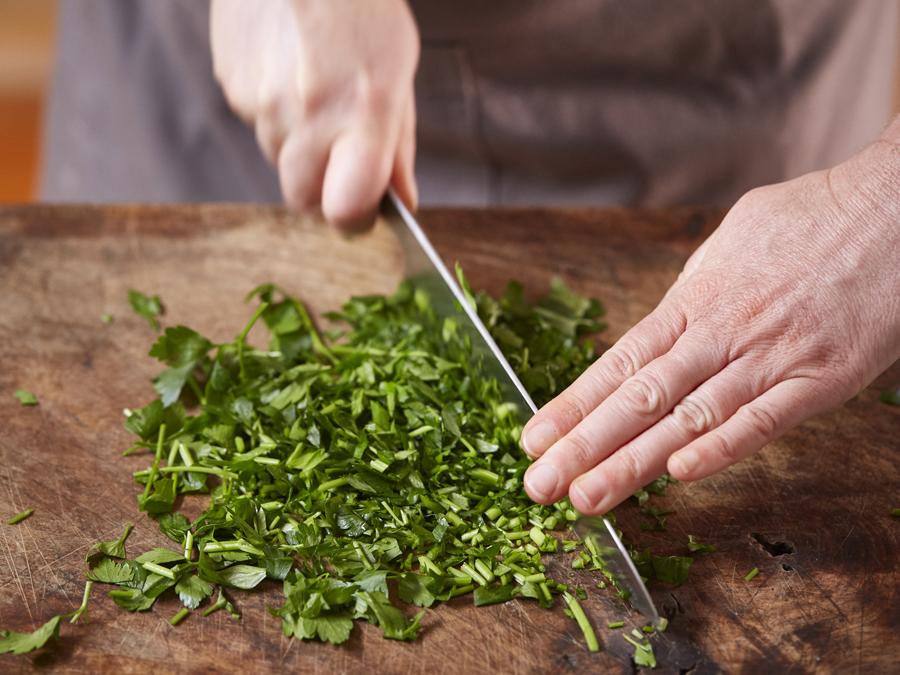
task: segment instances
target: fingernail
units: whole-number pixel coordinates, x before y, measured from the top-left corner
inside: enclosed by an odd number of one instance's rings
[[[594,479],[589,480],[583,480],[572,484],[569,491],[576,493],[580,499],[587,507],[584,511],[593,511],[606,494],[607,491],[604,484]]]
[[[533,458],[539,457],[554,444],[559,440],[559,437],[555,425],[552,421],[547,420],[539,423],[530,429],[523,439],[523,448],[528,455]]]
[[[672,458],[683,474],[689,475],[696,469],[700,462],[700,458],[697,452],[692,449],[688,449],[675,454]]]
[[[559,480],[559,474],[553,465],[545,462],[532,465],[526,473],[524,479],[525,486],[528,493],[535,501],[547,501],[556,491]]]

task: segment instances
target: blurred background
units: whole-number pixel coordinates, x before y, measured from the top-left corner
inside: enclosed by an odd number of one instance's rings
[[[39,173],[40,131],[44,94],[52,73],[57,0],[0,0],[0,203],[34,201]],[[894,99],[894,114],[900,113],[900,86],[895,86]],[[900,67],[896,84],[900,85]]]
[[[23,202],[34,200],[38,170],[40,123],[43,97],[52,70],[56,9],[57,0],[0,0],[0,202]]]

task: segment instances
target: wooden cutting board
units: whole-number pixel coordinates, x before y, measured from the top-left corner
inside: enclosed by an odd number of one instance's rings
[[[95,541],[117,538],[128,521],[136,526],[127,544],[130,556],[168,542],[137,508],[131,472],[147,467],[147,457],[121,457],[133,438],[123,427],[123,408],[144,406],[155,397],[150,381],[160,366],[146,354],[156,335],[127,305],[128,288],[163,296],[165,325],[187,324],[219,342],[233,339],[253,310],[241,300],[252,287],[271,280],[303,298],[317,314],[337,307],[352,294],[391,292],[400,278],[401,256],[386,227],[349,242],[309,216],[288,215],[283,209],[239,206],[0,207],[0,628],[26,632],[79,604],[84,584],[84,555]],[[616,510],[626,535],[663,553],[684,554],[689,533],[718,550],[696,555],[687,584],[677,588],[653,581],[650,592],[671,622],[662,640],[654,638],[660,673],[773,672],[871,673],[900,671],[900,520],[890,515],[900,504],[900,410],[876,402],[879,391],[900,385],[900,369],[896,365],[853,401],[814,418],[750,459],[704,482],[674,485],[655,506],[676,509],[665,533],[640,532],[638,508],[629,502]],[[643,624],[639,615],[619,608],[593,572],[571,576],[571,556],[559,554],[549,565],[554,579],[583,582],[590,598],[583,604],[600,637],[601,652],[588,653],[578,627],[557,608],[546,612],[526,600],[475,609],[469,596],[428,611],[417,643],[385,641],[378,630],[358,623],[348,644],[335,646],[286,639],[264,605],[279,604],[280,585],[267,582],[255,593],[231,593],[244,619],[235,622],[221,611],[203,620],[196,611],[176,628],[166,622],[180,606],[176,598],[162,600],[148,613],[130,614],[113,604],[99,584],[92,595],[89,626],[63,623],[60,643],[24,656],[0,656],[0,672],[181,672],[440,673],[633,673],[633,648],[606,623],[623,619],[626,631]],[[532,298],[543,294],[555,273],[579,292],[600,298],[607,308],[610,328],[598,339],[603,349],[653,309],[691,252],[722,218],[715,210],[525,210],[423,211],[421,222],[448,263],[461,262],[474,286],[499,296],[509,279],[521,280]],[[41,405],[22,408],[11,394],[20,387],[36,393]],[[33,517],[12,527],[5,521],[25,508],[35,508]],[[200,502],[185,498],[181,511],[197,514]],[[749,583],[742,578],[756,566],[761,573]],[[112,325],[99,320],[106,313],[116,316]]]

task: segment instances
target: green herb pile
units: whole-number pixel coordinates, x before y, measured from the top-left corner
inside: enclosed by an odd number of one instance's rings
[[[483,377],[471,362],[468,338],[453,319],[437,320],[425,295],[404,283],[393,297],[356,297],[330,318],[350,325],[345,335],[319,336],[301,302],[267,284],[250,293],[262,302],[250,323],[232,344],[217,345],[184,326],[168,328],[149,352],[170,367],[155,379],[159,400],[131,414],[125,426],[141,438],[134,447],[154,450],[153,466],[134,475],[146,488],[138,499],[142,509],[159,519],[162,531],[180,545],[179,551],[156,549],[127,564],[105,558],[92,572],[94,580],[117,583],[127,590],[113,592],[115,602],[131,610],[148,609],[162,591],[173,586],[191,610],[213,591],[211,584],[248,590],[267,578],[284,581],[284,605],[270,610],[282,618],[285,635],[339,642],[348,639],[354,619],[365,618],[394,639],[414,639],[422,613],[409,620],[388,601],[388,579],[396,580],[400,600],[422,607],[473,591],[475,605],[492,604],[523,594],[548,607],[566,587],[547,578],[540,554],[557,551],[557,539],[547,533],[577,517],[567,502],[550,507],[533,504],[521,487],[528,460],[518,448],[519,430],[514,412],[500,399],[496,381]],[[524,300],[521,285],[512,284],[499,304],[483,294],[472,300],[539,403],[546,402],[594,360],[592,344],[578,345],[581,334],[599,329],[600,303],[578,297],[556,279],[549,297],[534,308]],[[193,522],[172,510],[177,494],[210,490],[210,476],[219,477],[208,508]],[[251,325],[261,318],[272,338],[267,352],[244,343]],[[201,413],[187,417],[181,394],[197,398]]]
[[[426,296],[405,282],[392,297],[356,297],[329,318],[349,326],[345,332],[318,333],[301,302],[271,284],[258,287],[247,298],[259,300],[258,310],[233,343],[216,345],[187,326],[168,327],[149,352],[169,367],[154,380],[159,399],[129,415],[125,426],[140,438],[129,452],[150,451],[153,465],[133,475],[143,487],[137,501],[178,549],[158,548],[126,561],[124,539],[97,544],[88,557],[90,581],[117,585],[108,595],[127,610],[145,611],[171,587],[186,607],[171,620],[174,625],[218,589],[218,598],[203,614],[223,608],[238,617],[222,588],[252,589],[266,579],[283,581],[284,602],[269,611],[282,619],[285,635],[339,643],[348,639],[355,618],[378,625],[388,639],[415,639],[424,610],[409,619],[390,603],[388,580],[394,581],[400,600],[423,608],[472,592],[475,606],[504,602],[518,595],[552,607],[555,595],[564,594],[567,614],[578,622],[592,651],[599,648],[593,630],[569,587],[548,578],[540,555],[558,552],[560,541],[551,532],[565,529],[577,516],[567,499],[552,506],[535,505],[525,494],[521,479],[530,461],[520,450],[516,412],[501,401],[496,381],[484,377],[471,359],[469,339],[454,320],[435,318]],[[600,303],[576,295],[555,278],[548,296],[534,307],[524,299],[522,286],[512,282],[500,302],[470,290],[460,274],[465,291],[539,406],[570,384],[595,358],[593,345],[582,336],[602,328]],[[642,576],[684,583],[691,558],[657,556],[632,548]],[[209,493],[209,505],[193,522],[173,509],[179,494]],[[261,319],[271,336],[268,349],[256,349],[244,341],[251,327]],[[131,303],[153,322],[161,304],[132,292]],[[671,480],[664,476],[637,494],[641,506]],[[593,551],[583,551],[572,567],[603,569]],[[643,509],[658,521],[648,529],[665,529],[666,511]],[[562,539],[563,550],[574,551],[581,543]]]

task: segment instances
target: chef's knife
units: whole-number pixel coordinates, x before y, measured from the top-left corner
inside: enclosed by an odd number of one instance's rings
[[[405,275],[408,281],[428,294],[431,305],[437,316],[456,319],[470,337],[474,358],[479,359],[487,375],[497,379],[504,402],[514,405],[518,419],[523,425],[538,409],[498,347],[480,318],[412,215],[393,190],[389,188],[381,204],[381,214],[391,227],[400,242],[405,261]],[[632,604],[658,629],[661,623],[659,615],[639,574],[611,524],[605,517],[582,517],[577,520],[575,532],[602,561],[612,575],[631,592]]]

